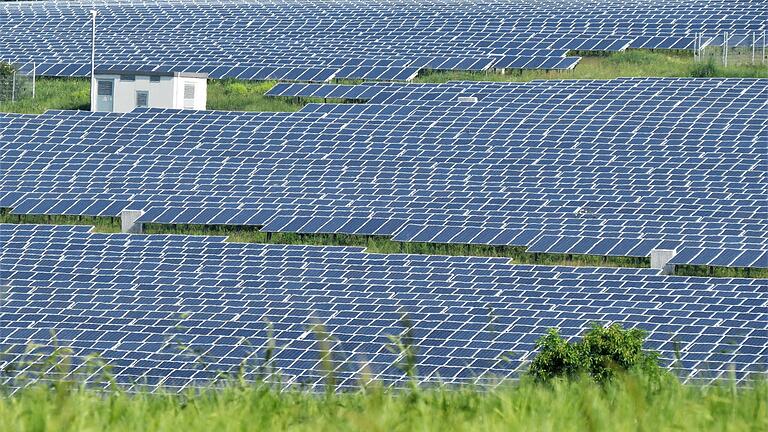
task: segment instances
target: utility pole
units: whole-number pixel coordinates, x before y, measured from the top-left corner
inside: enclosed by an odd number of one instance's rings
[[[95,59],[96,27],[96,22],[97,10],[90,10],[91,15],[92,19],[92,29],[91,52],[91,98],[92,104],[96,99],[95,70]]]

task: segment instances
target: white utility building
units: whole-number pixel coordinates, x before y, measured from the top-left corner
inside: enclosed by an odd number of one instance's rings
[[[172,72],[153,72],[122,70],[98,70],[94,73],[96,90],[91,95],[91,111],[129,112],[138,107],[183,109],[206,110],[207,90],[207,75],[198,73]]]

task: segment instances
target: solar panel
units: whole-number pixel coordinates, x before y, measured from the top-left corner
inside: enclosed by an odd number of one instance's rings
[[[296,113],[252,113],[147,109],[121,114],[50,111],[41,115],[0,115],[0,164],[0,204],[16,214],[52,214],[117,216],[126,208],[146,211],[141,222],[256,226],[267,232],[334,233],[393,236],[396,241],[523,246],[532,252],[647,257],[653,249],[768,250],[768,223],[764,203],[768,194],[764,173],[768,164],[762,143],[765,132],[768,88],[762,79],[642,79],[535,81],[528,83],[457,82],[439,84],[369,83],[358,85],[297,84],[277,86],[272,94],[368,99],[364,104],[311,104]],[[477,102],[458,102],[462,96],[472,96]]]
[[[543,57],[505,56],[496,61],[493,67],[499,69],[535,69],[558,70],[568,70],[573,69],[578,63],[581,57]]]
[[[404,314],[412,324],[419,382],[457,384],[517,377],[534,355],[536,339],[550,327],[558,327],[567,338],[575,338],[592,323],[620,323],[649,331],[645,348],[659,350],[666,365],[673,365],[684,379],[708,381],[734,373],[737,380],[745,380],[765,364],[768,339],[765,335],[766,280],[664,276],[653,270],[514,265],[501,258],[366,254],[361,248],[317,246],[242,244],[226,242],[220,237],[161,235],[95,234],[86,227],[26,225],[0,225],[0,279],[6,292],[0,307],[0,348],[4,365],[18,365],[20,369],[6,368],[3,385],[13,385],[18,373],[34,380],[34,356],[27,348],[35,343],[35,353],[44,353],[54,345],[72,349],[75,367],[87,353],[99,352],[118,384],[130,388],[165,386],[172,391],[203,384],[244,367],[246,380],[254,380],[265,366],[279,372],[282,385],[320,389],[324,371],[319,365],[321,353],[312,326],[322,324],[333,337],[334,372],[342,389],[356,387],[364,374],[395,388],[406,384],[407,376],[395,366],[397,356],[387,349],[393,337],[403,332]],[[270,341],[276,348],[269,364],[260,363]]]
[[[335,77],[341,79],[381,80],[388,81],[409,81],[415,78],[420,71],[420,67],[395,67],[373,66],[347,66],[336,72]]]
[[[512,0],[497,2],[451,2],[450,6],[435,0],[406,0],[393,9],[391,2],[378,0],[302,1],[203,0],[192,2],[177,0],[156,1],[133,0],[117,2],[100,2],[95,5],[73,2],[0,3],[1,52],[4,58],[18,64],[37,63],[40,75],[63,76],[87,76],[90,70],[90,8],[98,10],[96,63],[98,67],[168,71],[203,72],[214,78],[327,82],[341,71],[362,79],[408,79],[405,68],[414,67],[444,70],[486,70],[495,57],[529,58],[523,68],[567,69],[579,61],[565,55],[569,51],[620,51],[630,48],[692,50],[694,35],[703,34],[707,45],[721,45],[724,31],[730,33],[729,46],[752,45],[752,34],[765,32],[768,15],[762,1],[646,2],[603,1],[598,9],[581,1],[565,0],[527,4]],[[555,60],[539,61],[539,57],[562,58],[560,67]],[[392,68],[388,72],[361,68]]]
[[[763,268],[768,268],[768,252],[764,250],[715,249],[707,248],[688,247],[684,248],[675,255],[669,263],[672,264],[683,264],[709,266],[732,267]]]

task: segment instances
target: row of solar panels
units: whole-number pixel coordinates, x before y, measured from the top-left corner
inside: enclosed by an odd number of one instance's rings
[[[442,70],[485,71],[491,69],[511,69],[572,70],[578,63],[581,57],[560,55],[532,55],[525,51],[549,51],[541,49],[521,49],[500,57],[473,58],[469,57],[421,57],[414,60],[394,59],[387,57],[372,56],[365,59],[346,58],[309,60],[305,57],[296,61],[281,58],[259,65],[250,64],[246,66],[198,61],[186,61],[170,63],[165,60],[152,61],[153,67],[146,67],[147,62],[125,62],[125,56],[99,57],[100,68],[115,70],[163,72],[185,72],[206,73],[212,78],[228,78],[248,80],[266,80],[324,82],[334,79],[354,79],[392,81],[410,81],[422,70]],[[41,59],[41,63],[31,62],[29,58],[15,57],[19,68],[33,70],[41,76],[87,76],[90,72],[90,64],[55,61]],[[691,47],[692,37],[663,38],[665,42],[654,47],[666,49],[687,49]],[[612,46],[626,42],[603,41],[594,46],[583,46],[584,51],[610,51]],[[338,67],[350,63],[357,66]],[[366,63],[383,65],[364,65]]]
[[[142,64],[120,63],[101,64],[99,68],[115,70],[158,72],[176,71],[206,73],[212,78],[229,78],[247,80],[261,80],[325,82],[335,79],[393,81],[412,81],[423,69],[483,71],[490,68],[513,69],[569,70],[574,68],[581,57],[539,57],[511,56],[495,60],[491,59],[433,58],[419,66],[356,66],[334,67],[292,66],[283,67],[265,66],[209,66],[205,67],[170,65],[163,64],[149,69]],[[33,70],[36,74],[44,76],[87,76],[90,72],[90,64],[51,63],[34,64],[30,62],[18,65],[21,70]]]
[[[752,260],[743,265],[743,259],[728,263],[734,266],[761,267],[768,265],[764,254],[753,252],[764,250],[765,245],[760,236],[766,224],[722,220],[719,224],[712,221],[702,224],[693,221],[672,223],[660,223],[656,220],[640,220],[634,215],[625,219],[601,219],[606,226],[596,230],[594,220],[573,218],[567,219],[555,214],[522,216],[517,224],[506,224],[507,228],[495,228],[493,223],[482,223],[483,218],[474,218],[477,222],[464,222],[433,218],[421,222],[405,219],[403,215],[388,215],[385,211],[378,215],[372,215],[361,212],[345,214],[306,210],[298,214],[284,210],[243,210],[218,207],[214,204],[203,207],[188,206],[176,207],[184,203],[173,202],[161,207],[152,203],[140,222],[174,224],[249,225],[263,226],[262,231],[275,232],[347,234],[392,236],[395,241],[488,245],[529,246],[529,252],[568,253],[608,256],[649,256],[652,250],[661,248],[702,247],[716,248],[728,243],[751,252]],[[134,201],[100,199],[62,200],[49,199],[25,200],[13,213],[26,214],[79,214],[118,215],[121,210],[142,204]],[[679,228],[687,225],[704,225],[705,229]],[[633,229],[627,229],[628,220],[634,222]]]
[[[631,48],[689,50],[723,43],[723,33],[729,32],[728,45],[765,45],[768,16],[761,1],[727,2],[710,0],[696,3],[695,8],[684,2],[655,2],[631,5],[613,0],[595,9],[572,0],[523,6],[518,1],[456,3],[449,6],[430,0],[400,2],[395,10],[386,2],[345,1],[338,4],[315,0],[299,4],[239,0],[223,2],[210,1],[196,2],[169,1],[158,3],[139,1],[97,3],[98,14],[96,63],[134,70],[148,65],[159,70],[207,73],[213,78],[233,78],[259,80],[327,81],[332,77],[355,79],[406,80],[414,74],[409,68],[449,70],[486,70],[490,67],[522,69],[573,69],[579,57],[564,57],[568,51],[620,51]],[[42,1],[35,5],[2,3],[0,26],[0,51],[4,59],[20,64],[41,64],[40,74],[59,76],[87,76],[90,57],[90,5]],[[390,69],[374,71],[378,67]]]
[[[404,105],[401,101],[413,106],[418,101],[427,101],[431,103],[458,102],[458,96],[477,97],[482,102],[500,102],[510,98],[509,93],[518,90],[522,92],[521,98],[526,97],[526,89],[533,85],[540,85],[545,92],[551,83],[556,82],[563,88],[568,85],[576,89],[599,84],[615,83],[617,85],[625,85],[629,83],[638,83],[638,88],[623,90],[620,100],[628,97],[639,98],[641,92],[655,93],[668,92],[672,97],[677,92],[678,86],[687,90],[697,86],[708,92],[718,92],[721,87],[743,86],[743,93],[760,92],[761,82],[750,79],[745,81],[731,78],[715,78],[704,80],[693,80],[685,78],[618,78],[608,81],[578,80],[562,82],[550,80],[538,80],[527,83],[501,82],[464,82],[458,81],[441,84],[425,83],[404,85],[397,83],[365,83],[354,85],[299,83],[277,83],[267,92],[265,96],[284,97],[305,97],[359,100],[377,104],[393,104]],[[324,105],[325,108],[344,109],[357,109],[362,107]],[[665,87],[661,89],[650,88],[642,83],[647,81],[656,83]],[[595,96],[594,101],[602,99]]]
[[[443,84],[423,83],[404,86],[396,83],[376,83],[370,82],[358,84],[285,83],[278,83],[265,93],[266,96],[277,97],[297,97],[359,100],[379,104],[393,104],[405,98],[412,105],[417,99],[435,102],[459,102],[457,96],[479,97],[484,102],[491,100],[485,98],[496,96],[504,98],[503,93],[499,90],[513,91],[518,86],[522,86],[520,90],[525,90],[525,86],[532,85],[512,82],[462,82],[457,81]],[[675,81],[689,88],[697,83],[685,78],[672,78],[661,81],[673,94]],[[708,89],[714,89],[723,83],[725,79],[710,79],[698,83]],[[611,81],[616,83],[627,82],[642,82],[646,78],[619,78]],[[585,80],[573,81],[575,88],[580,88],[586,83],[593,86],[595,81]],[[541,80],[532,83],[540,83],[544,86],[557,81],[549,80]],[[364,107],[356,107],[342,106],[337,109],[367,109]],[[737,83],[732,78],[726,82]],[[658,81],[657,77],[652,80]]]
[[[346,14],[339,14],[338,19],[343,23],[356,16],[367,18],[380,16],[384,9],[394,17],[422,18],[426,25],[435,26],[440,24],[427,12],[433,12],[435,16],[452,17],[452,25],[461,24],[454,21],[464,18],[482,19],[491,13],[507,10],[510,18],[496,25],[514,27],[539,25],[548,29],[557,27],[574,28],[591,21],[605,25],[621,25],[625,20],[633,27],[648,28],[654,30],[664,26],[689,28],[699,26],[719,29],[735,25],[758,30],[762,23],[756,13],[762,12],[760,1],[744,1],[737,5],[725,0],[712,0],[696,2],[659,1],[651,3],[634,2],[621,4],[623,8],[609,7],[618,4],[609,0],[600,2],[600,13],[596,15],[594,6],[574,1],[563,0],[547,3],[522,4],[514,1],[491,3],[480,2],[468,4],[454,1],[456,7],[435,10],[435,4],[445,4],[426,1],[403,1],[401,10],[394,11],[387,9],[389,2],[340,0],[320,3],[315,2],[281,1],[259,2],[236,0],[207,0],[194,2],[201,7],[201,19],[191,19],[206,24],[204,15],[214,16],[220,20],[209,24],[225,28],[231,19],[237,19],[249,13],[274,15],[276,11],[290,11],[294,16],[275,16],[271,17],[286,23],[297,17],[323,18],[328,15],[333,16],[338,9],[345,9]],[[107,5],[113,3],[115,10],[128,15],[148,9],[165,19],[185,6],[182,1],[159,1],[135,0],[126,2],[100,2]],[[75,13],[77,9],[66,7],[57,9],[45,4],[32,5],[4,5],[3,10],[39,11],[52,16],[58,15],[69,16]],[[666,14],[661,11],[674,11],[683,16]],[[333,26],[328,30],[343,30],[342,26]],[[373,22],[373,26],[384,26],[388,23]],[[357,5],[353,10],[349,5]],[[550,14],[541,14],[545,10]]]
[[[567,338],[576,337],[594,323],[619,323],[648,331],[645,348],[660,351],[662,360],[686,380],[709,381],[727,376],[746,381],[768,361],[768,341],[763,324],[768,303],[766,280],[664,276],[651,269],[585,268],[513,265],[500,258],[367,254],[361,248],[224,243],[223,238],[170,235],[90,234],[87,227],[0,224],[0,280],[5,292],[0,308],[0,358],[5,366],[2,384],[11,387],[37,379],[36,368],[54,348],[71,348],[73,367],[79,367],[88,353],[100,353],[116,383],[125,386],[178,389],[203,385],[224,374],[244,369],[246,380],[258,379],[257,373],[266,367],[280,374],[281,385],[319,389],[323,387],[322,348],[312,328],[320,323],[332,335],[333,367],[340,389],[356,387],[364,376],[392,386],[403,386],[408,379],[398,367],[390,336],[405,333],[404,316],[415,348],[417,377],[421,383],[482,384],[519,376],[533,357],[537,339],[554,326]],[[268,347],[273,346],[269,365],[247,359],[262,359]]]
[[[557,243],[563,253],[647,254],[656,247],[766,250],[765,157],[761,140],[766,131],[764,80],[685,79],[625,79],[605,81],[541,81],[526,83],[368,84],[344,89],[377,90],[369,97],[386,104],[314,105],[299,113],[248,113],[145,110],[127,114],[52,112],[38,116],[0,116],[1,163],[0,206],[14,208],[14,213],[116,215],[124,208],[145,209],[145,222],[259,225],[270,231],[386,235],[409,241],[457,242],[530,246],[542,235],[581,240]],[[457,95],[479,95],[477,104],[456,103]],[[538,233],[533,239],[515,236],[519,230]],[[764,265],[758,254],[753,265]],[[619,246],[607,248],[613,238]]]

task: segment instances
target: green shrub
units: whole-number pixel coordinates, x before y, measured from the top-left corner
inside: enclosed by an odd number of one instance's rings
[[[14,66],[12,64],[4,62],[0,62],[0,77],[8,77],[12,76],[15,70]]]
[[[582,375],[587,375],[599,383],[609,382],[619,373],[637,372],[650,376],[659,376],[663,373],[658,361],[658,353],[644,351],[642,347],[646,332],[639,329],[625,329],[617,323],[605,328],[596,324],[577,343],[570,343],[563,339],[556,329],[550,329],[547,334],[537,341],[537,346],[540,350],[534,359],[528,372],[536,381],[545,382],[555,378],[575,378]]]
[[[577,376],[582,369],[580,356],[575,345],[569,343],[559,335],[558,330],[553,328],[548,331],[546,335],[542,337],[538,340],[536,346],[541,350],[534,359],[528,372],[533,377],[539,381],[547,381],[556,377],[564,377],[573,378]]]

